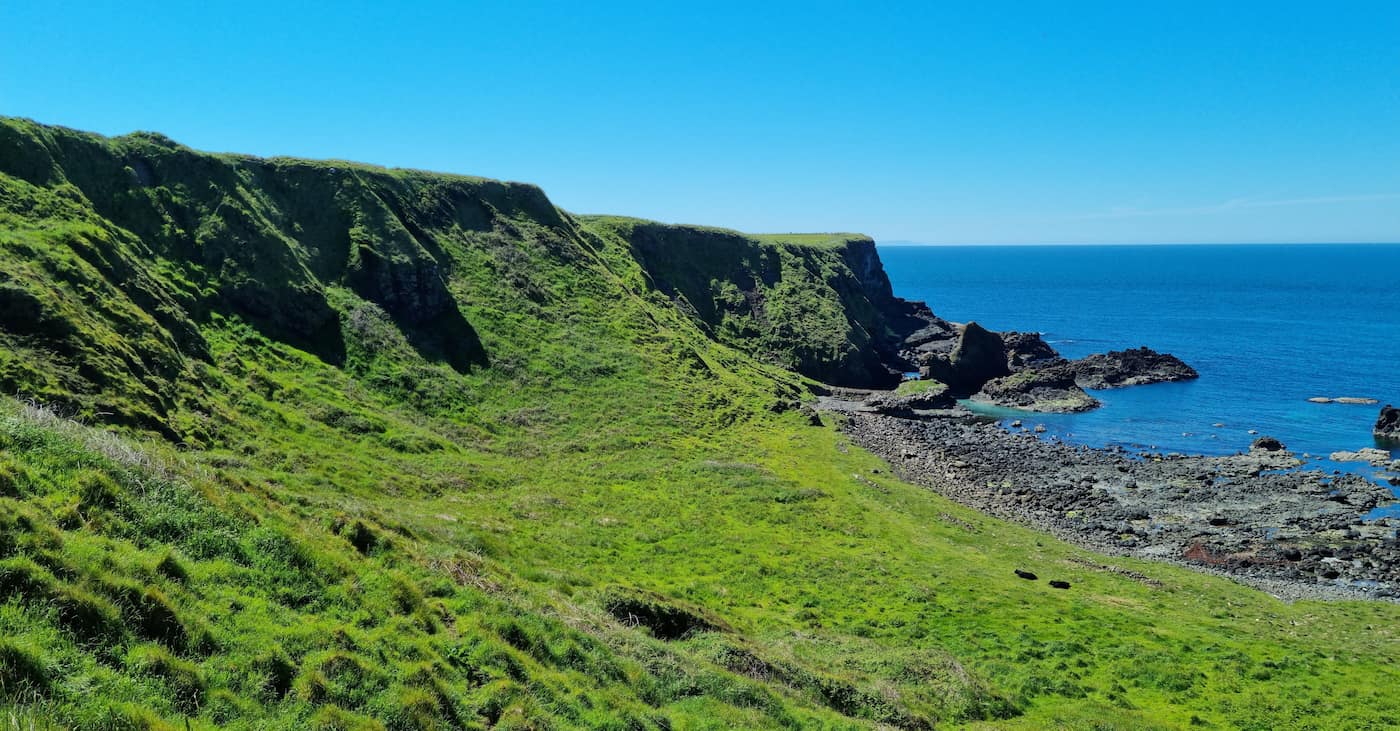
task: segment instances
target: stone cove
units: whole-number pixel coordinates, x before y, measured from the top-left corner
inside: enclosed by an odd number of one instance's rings
[[[1194,379],[1200,374],[1179,359],[1143,347],[1066,361],[1036,335],[990,332],[975,323],[958,326],[930,317],[931,324],[908,336],[900,353],[920,364],[920,377],[886,393],[837,388],[821,398],[817,408],[840,415],[841,428],[857,443],[886,458],[899,475],[967,504],[1104,551],[1172,561],[1233,576],[1284,598],[1400,598],[1400,545],[1393,520],[1369,514],[1397,503],[1392,491],[1365,476],[1303,468],[1308,464],[1271,436],[1255,439],[1248,452],[1222,457],[1083,446],[1036,438],[1045,428],[1024,425],[1039,412],[1086,411],[1101,405],[1080,387],[1103,389]],[[1400,462],[1383,449],[1331,453],[1334,462],[1360,462],[1400,471]],[[959,406],[959,398],[1023,410],[1026,417],[998,421]],[[1376,437],[1390,433],[1398,411],[1386,406],[1377,421]]]
[[[1396,299],[1390,271],[1400,266],[1400,245],[1258,245],[1062,246],[974,247],[948,246],[881,246],[880,252],[897,294],[928,301],[943,318],[965,322],[973,319],[987,329],[1033,331],[1068,360],[1145,345],[1186,362],[1201,377],[1138,388],[1103,390],[1081,383],[1102,408],[1037,417],[1049,434],[1074,443],[1216,455],[1245,451],[1259,434],[1273,435],[1325,471],[1360,469],[1326,459],[1333,452],[1379,447],[1372,433],[1381,405],[1397,402],[1392,364],[1400,360],[1400,330],[1392,319],[1376,314]],[[1014,421],[1017,416],[989,404],[981,412]]]

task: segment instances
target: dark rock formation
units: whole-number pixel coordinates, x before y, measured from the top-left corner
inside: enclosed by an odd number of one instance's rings
[[[1054,366],[1031,368],[985,382],[972,399],[1004,407],[1051,413],[1072,413],[1092,410],[1101,404],[1076,384],[1074,372],[1066,363]]]
[[[1381,410],[1373,431],[1374,437],[1387,442],[1400,443],[1400,410],[1391,405],[1386,405]]]
[[[1269,436],[1263,436],[1254,440],[1251,445],[1251,450],[1258,450],[1270,452],[1280,452],[1285,450],[1285,446],[1277,439]]]
[[[957,342],[959,332],[956,326],[934,315],[930,312],[925,324],[907,336],[902,344],[901,354],[904,359],[913,364],[921,364],[930,357],[936,355],[949,355]]]
[[[922,369],[924,376],[947,384],[951,393],[956,397],[966,397],[975,393],[989,380],[1010,374],[1005,346],[1001,336],[984,328],[975,322],[969,322],[962,329],[954,346],[947,355],[931,354],[926,360]]]
[[[1176,357],[1142,348],[1092,355],[1076,361],[1066,361],[1036,333],[1010,332],[994,333],[971,321],[954,338],[942,320],[911,336],[911,357],[921,363],[921,375],[947,383],[954,398],[970,398],[1005,407],[1047,412],[1077,412],[1091,410],[1101,404],[1082,390],[1086,388],[1109,388],[1198,378],[1196,371]]]
[[[1197,379],[1199,375],[1193,368],[1174,356],[1157,352],[1145,347],[1139,348],[1092,355],[1070,363],[1076,374],[1076,383],[1085,388],[1104,389],[1163,382]]]
[[[1050,345],[1045,342],[1039,333],[1007,331],[1000,334],[1008,357],[1008,366],[1013,370],[1037,364],[1059,360],[1060,356]]]

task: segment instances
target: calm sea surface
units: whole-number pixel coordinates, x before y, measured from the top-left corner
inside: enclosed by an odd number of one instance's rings
[[[1246,449],[1253,438],[1248,430],[1277,437],[1295,452],[1317,454],[1374,446],[1371,430],[1380,407],[1308,403],[1308,397],[1368,397],[1400,405],[1400,245],[1323,245],[1041,246],[881,246],[879,252],[898,296],[926,301],[939,316],[958,322],[974,320],[993,330],[1039,331],[1066,358],[1143,345],[1181,357],[1201,373],[1199,381],[1093,392],[1105,406],[1088,414],[1027,416],[1065,441],[1096,445],[1152,446],[1165,451],[1220,454]],[[1326,462],[1326,469],[1358,469]]]

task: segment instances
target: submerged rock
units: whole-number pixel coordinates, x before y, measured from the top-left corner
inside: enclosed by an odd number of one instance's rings
[[[1330,459],[1339,462],[1366,462],[1378,466],[1384,466],[1390,462],[1390,452],[1384,449],[1364,448],[1356,451],[1338,451],[1330,454]]]

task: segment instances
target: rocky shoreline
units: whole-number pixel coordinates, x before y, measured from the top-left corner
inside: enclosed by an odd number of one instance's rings
[[[1374,507],[1395,501],[1389,490],[1360,476],[1304,468],[1304,463],[1275,443],[1264,442],[1244,455],[1212,457],[1092,448],[1041,439],[1028,431],[1014,433],[958,407],[892,414],[866,404],[867,394],[843,392],[821,397],[817,408],[846,415],[842,428],[855,443],[885,458],[897,475],[990,514],[1032,526],[1096,550],[1172,562],[1233,577],[1286,599],[1372,598],[1400,601],[1400,550],[1395,519],[1362,520]]]
[[[1088,411],[1099,407],[1102,403],[1085,391],[1196,379],[1200,374],[1177,357],[1143,347],[1090,355],[1073,361],[1062,357],[1036,333],[989,331],[975,322],[957,325],[930,315],[923,321],[926,325],[904,339],[902,357],[907,364],[917,364],[920,381],[933,381],[946,387],[949,397],[971,399],[996,406],[1048,413],[1068,413]]]

